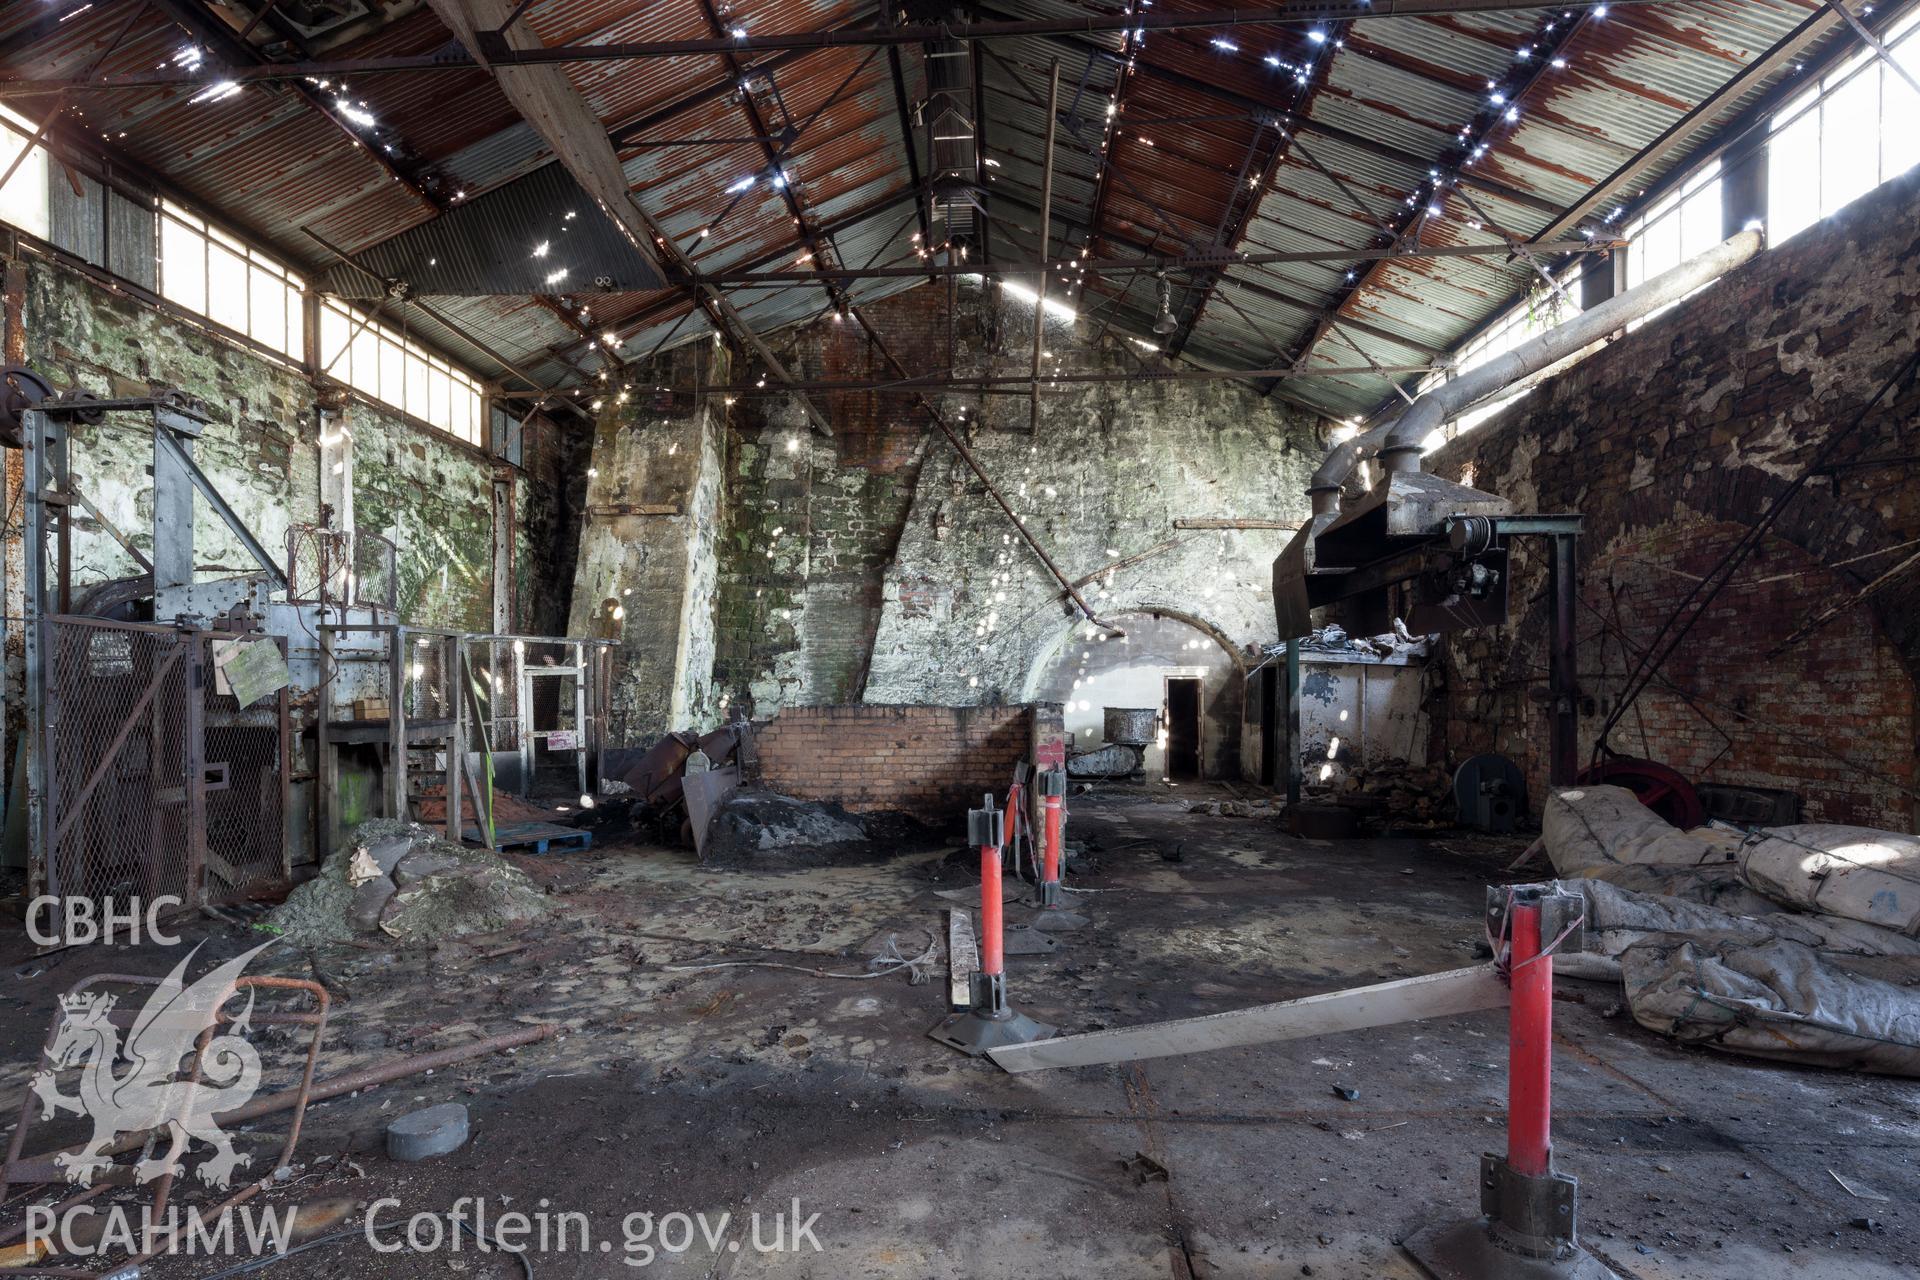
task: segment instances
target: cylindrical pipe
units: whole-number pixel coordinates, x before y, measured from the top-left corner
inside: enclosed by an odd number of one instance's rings
[[[1752,259],[1764,245],[1759,231],[1743,231],[1719,245],[1571,319],[1512,350],[1438,386],[1403,411],[1399,411],[1362,434],[1331,449],[1310,482],[1307,494],[1337,493],[1360,460],[1375,451],[1402,456],[1387,459],[1388,469],[1418,469],[1418,457],[1427,437],[1453,415],[1496,394],[1520,379],[1554,364],[1648,314],[1683,297]]]
[[[1000,977],[1004,972],[1001,848],[983,844],[980,848],[981,893],[981,973],[990,979]]]
[[[1046,795],[1044,801],[1045,846],[1042,876],[1043,884],[1058,884],[1060,879],[1061,845],[1063,814],[1063,801],[1060,795]]]
[[[1532,1177],[1545,1176],[1550,1170],[1552,957],[1541,955],[1540,905],[1536,902],[1515,901],[1509,910],[1511,937],[1509,1058],[1508,1165],[1517,1173]]]

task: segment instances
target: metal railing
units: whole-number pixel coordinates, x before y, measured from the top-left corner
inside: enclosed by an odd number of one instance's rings
[[[576,792],[590,794],[603,741],[612,641],[580,638],[476,633],[401,624],[348,622],[320,626],[321,674],[316,730],[319,775],[316,847],[323,859],[333,843],[331,800],[338,792],[340,746],[373,745],[381,751],[380,817],[409,819],[421,797],[434,790],[445,796],[445,828],[452,841],[474,833],[491,842],[491,827],[473,814],[490,812],[492,795],[501,791],[529,797],[538,771],[557,756],[568,757]],[[362,718],[351,715],[355,702],[378,701],[384,714]],[[502,781],[494,766],[512,763],[513,775]],[[469,757],[480,754],[480,770],[471,769]]]

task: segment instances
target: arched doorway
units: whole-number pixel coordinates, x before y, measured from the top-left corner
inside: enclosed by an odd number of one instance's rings
[[[1036,661],[1024,689],[1025,700],[1059,702],[1065,707],[1065,726],[1077,750],[1102,743],[1106,707],[1153,707],[1162,714],[1158,739],[1147,748],[1145,768],[1148,779],[1185,780],[1239,778],[1244,714],[1243,665],[1239,657],[1211,627],[1196,619],[1162,610],[1139,610],[1108,617],[1127,633],[1116,637],[1081,624],[1068,630]]]

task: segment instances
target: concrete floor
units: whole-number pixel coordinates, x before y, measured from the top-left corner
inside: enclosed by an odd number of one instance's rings
[[[1416,1277],[1397,1242],[1426,1223],[1473,1213],[1477,1154],[1503,1145],[1504,1014],[1487,1014],[1126,1067],[1009,1076],[924,1038],[941,1010],[943,985],[910,985],[903,974],[855,982],[750,966],[678,973],[674,967],[743,958],[856,971],[892,937],[911,955],[939,925],[940,892],[969,886],[963,867],[933,852],[881,864],[779,874],[701,872],[683,853],[618,843],[543,863],[564,914],[522,937],[448,943],[429,953],[347,948],[317,959],[315,970],[344,998],[321,1074],[546,1018],[567,1024],[563,1038],[313,1108],[296,1179],[275,1201],[398,1198],[387,1219],[484,1196],[489,1212],[584,1212],[596,1234],[586,1250],[534,1254],[537,1276],[910,1277]],[[1920,1084],[1766,1065],[1677,1047],[1634,1025],[1606,986],[1562,980],[1557,1012],[1557,1163],[1580,1178],[1586,1243],[1625,1276],[1655,1278],[1904,1277],[1920,1274]],[[1061,954],[1010,962],[1014,1002],[1066,1030],[1129,1025],[1453,967],[1473,959],[1482,891],[1519,844],[1486,839],[1307,841],[1279,834],[1271,820],[1191,815],[1161,792],[1076,797],[1070,838],[1098,846],[1074,903],[1094,924]],[[511,1277],[517,1262],[472,1252],[378,1256],[356,1238],[277,1265],[276,1276]],[[19,1086],[55,993],[96,964],[71,952],[59,965],[18,967],[0,1000],[7,1098]],[[395,1165],[378,1152],[383,1122],[411,1106],[453,1098],[469,1103],[475,1136],[460,1152],[430,1163]],[[706,1213],[717,1243],[668,1254],[628,1214]],[[763,1241],[797,1200],[823,1251],[757,1252],[745,1218],[759,1211]],[[112,968],[162,971],[177,955],[116,952]],[[211,933],[207,952],[231,955],[252,942],[242,930]],[[173,1260],[150,1275],[204,1276],[212,1264]],[[1143,1182],[1124,1165],[1148,1156],[1170,1176]],[[266,1159],[281,1131],[264,1121],[250,1144]],[[1180,798],[1224,798],[1215,788],[1184,787]],[[307,962],[289,950],[279,968],[302,973]]]

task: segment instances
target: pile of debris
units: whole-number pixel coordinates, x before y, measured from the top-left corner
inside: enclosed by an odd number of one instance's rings
[[[327,859],[316,878],[294,889],[285,902],[267,915],[266,922],[298,945],[345,942],[382,935],[403,943],[425,943],[446,937],[495,931],[537,920],[553,910],[548,897],[527,874],[496,853],[451,843],[419,824],[376,819],[363,824]]]
[[[761,789],[737,789],[723,798],[700,839],[700,858],[702,865],[730,867],[752,865],[758,869],[812,867],[870,860],[879,855],[864,821],[838,805],[806,801]]]
[[[1395,618],[1392,632],[1368,637],[1353,637],[1337,624],[1314,629],[1310,636],[1300,639],[1299,646],[1302,650],[1352,657],[1382,659],[1402,655],[1409,657],[1426,657],[1433,637],[1412,635],[1401,620]],[[1269,656],[1284,656],[1286,644],[1265,647],[1264,652]]]
[[[1442,765],[1414,765],[1402,758],[1391,757],[1367,765],[1350,767],[1345,773],[1322,784],[1309,776],[1306,789],[1309,793],[1369,813],[1385,815],[1391,822],[1435,823],[1445,817],[1452,806],[1450,777]]]

